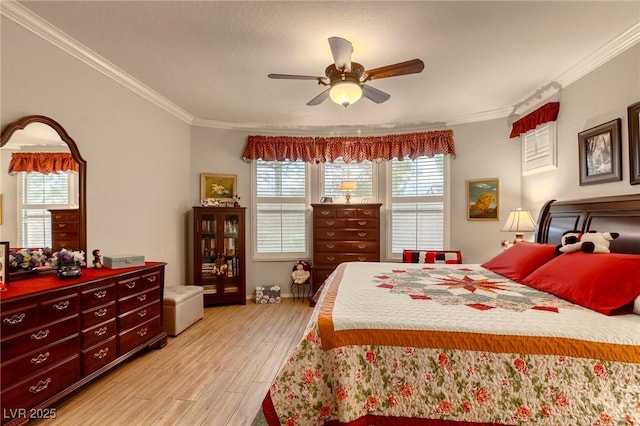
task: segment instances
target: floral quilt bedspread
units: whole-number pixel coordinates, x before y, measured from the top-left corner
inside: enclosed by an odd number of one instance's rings
[[[341,265],[329,278],[301,341],[279,371],[263,404],[263,414],[270,425],[375,424],[400,424],[423,425],[475,422],[482,424],[599,425],[640,425],[640,315],[608,317],[511,281],[475,265],[430,265],[355,262]]]

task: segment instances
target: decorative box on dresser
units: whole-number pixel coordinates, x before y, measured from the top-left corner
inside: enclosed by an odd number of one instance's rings
[[[1,355],[0,374],[2,410],[1,424],[21,424],[35,418],[55,418],[55,403],[75,390],[113,368],[147,347],[163,347],[167,341],[167,335],[162,329],[162,297],[164,285],[164,262],[147,262],[144,266],[119,269],[85,269],[81,278],[59,280],[53,273],[43,274],[11,283],[7,291],[0,294],[0,351]]]
[[[81,248],[80,239],[80,227],[79,229],[80,218],[79,209],[50,209],[51,219],[52,253],[64,248],[75,250]]]
[[[313,295],[334,269],[342,262],[357,261],[375,262],[380,261],[380,210],[381,204],[312,204],[313,212],[313,266],[312,271]]]

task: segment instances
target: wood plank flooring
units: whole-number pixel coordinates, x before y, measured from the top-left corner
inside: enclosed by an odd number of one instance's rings
[[[170,338],[167,346],[159,350],[147,351],[72,395],[56,407],[56,419],[36,421],[33,425],[141,425],[216,425],[239,426],[250,425],[267,391],[281,364],[299,341],[312,311],[308,303],[284,298],[281,304],[257,305],[249,300],[246,306],[235,305],[205,308],[204,318],[176,337]]]

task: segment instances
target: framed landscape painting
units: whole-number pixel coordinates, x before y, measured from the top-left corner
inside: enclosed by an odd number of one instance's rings
[[[474,221],[499,221],[499,179],[482,179],[480,180],[466,180],[467,192],[467,220]]]
[[[201,200],[208,199],[213,199],[222,202],[229,202],[234,200],[234,196],[236,192],[237,179],[237,175],[229,175],[215,174],[201,173],[201,181],[200,185],[201,193]]]

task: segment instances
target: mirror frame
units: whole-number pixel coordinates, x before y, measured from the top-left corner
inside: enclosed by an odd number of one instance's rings
[[[79,186],[78,190],[79,230],[79,237],[80,247],[77,249],[85,251],[85,259],[88,259],[87,249],[86,214],[86,162],[82,157],[75,142],[61,125],[51,118],[41,115],[30,115],[22,118],[7,125],[2,131],[0,138],[0,148],[7,144],[11,137],[16,131],[25,129],[29,124],[36,123],[46,124],[56,131],[62,141],[66,143],[70,150],[73,158],[78,164],[78,168]]]

